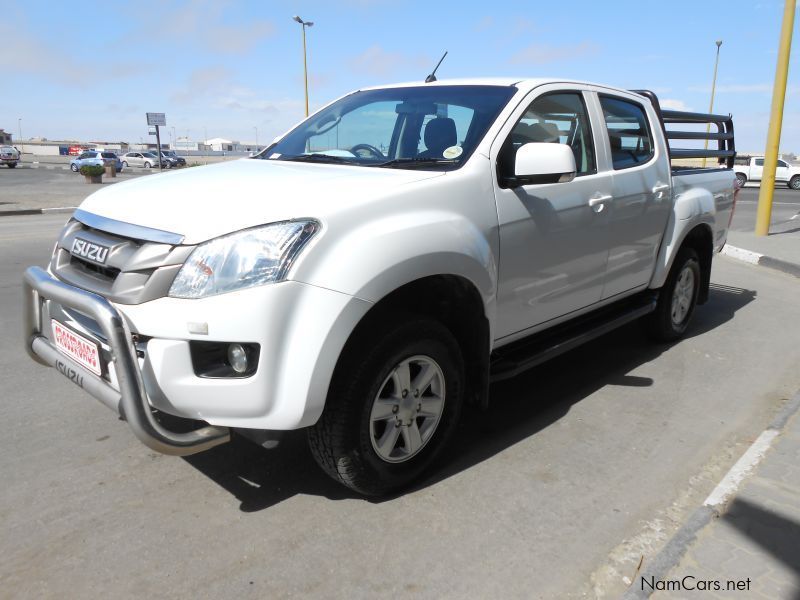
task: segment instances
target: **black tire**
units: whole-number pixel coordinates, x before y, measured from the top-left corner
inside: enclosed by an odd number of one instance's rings
[[[127,162],[125,161],[122,162],[122,167],[125,168],[127,168],[129,166]]]
[[[7,163],[9,168],[15,168],[17,165],[17,163]]]
[[[800,175],[796,175],[790,179],[788,183],[788,187],[791,189],[800,191]]]
[[[696,306],[701,280],[701,270],[698,256],[693,248],[682,248],[678,253],[665,283],[659,293],[656,310],[647,317],[646,324],[649,335],[655,340],[665,342],[674,341],[682,337],[687,329]],[[680,290],[676,293],[678,286],[687,291],[689,279],[691,280],[690,295],[684,294]]]
[[[740,173],[736,173],[736,178],[739,182],[740,186],[738,187],[744,187],[745,183],[747,182],[747,178],[744,174]]]
[[[72,164],[70,167],[71,171],[74,172],[78,172],[79,170],[78,166],[76,164]]]
[[[151,168],[151,164],[148,162],[144,162],[143,167],[146,168]]]
[[[329,476],[351,489],[368,496],[382,495],[399,490],[414,481],[435,461],[452,437],[460,415],[464,396],[464,368],[461,353],[453,335],[439,322],[426,318],[410,316],[404,319],[392,319],[392,324],[382,329],[372,327],[370,332],[348,343],[338,364],[327,397],[325,409],[317,424],[308,430],[309,447],[316,461]],[[371,418],[373,405],[378,406],[378,398],[390,381],[390,376],[400,364],[416,358],[432,359],[443,377],[443,407],[430,435],[414,455],[390,463],[378,454]],[[419,433],[418,422],[425,426],[424,417],[413,416],[408,425],[415,421],[414,427]],[[384,425],[383,435],[391,431],[389,422],[376,422],[375,428]],[[403,452],[404,441],[395,435],[398,446],[391,445]],[[388,419],[399,419],[400,415],[390,415]],[[413,404],[417,403],[409,394],[408,399]],[[426,387],[421,394],[433,389]]]

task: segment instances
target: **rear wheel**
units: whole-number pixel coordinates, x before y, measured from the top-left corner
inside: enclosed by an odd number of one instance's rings
[[[151,164],[149,162],[145,162],[143,166],[145,168],[151,168]]]
[[[741,173],[736,173],[736,179],[738,180],[740,188],[744,186],[747,181],[747,177],[743,174]]]
[[[366,495],[381,495],[407,486],[429,467],[450,440],[460,415],[464,392],[463,360],[455,339],[443,325],[431,319],[410,317],[349,344],[337,367],[329,392],[324,413],[316,425],[308,430],[309,446],[316,461],[328,475],[351,489]]]
[[[122,162],[122,167],[125,168],[127,168],[129,166],[127,162],[125,161]]]
[[[800,175],[796,175],[790,179],[789,184],[788,182],[788,187],[794,190],[800,190]]]
[[[678,253],[666,281],[659,294],[656,310],[648,316],[647,325],[650,336],[659,341],[673,341],[681,337],[685,333],[694,311],[696,304],[700,287],[701,275],[700,265],[697,253],[691,248],[682,248]]]

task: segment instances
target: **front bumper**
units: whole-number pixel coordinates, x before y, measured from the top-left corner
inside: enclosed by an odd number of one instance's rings
[[[124,319],[111,303],[99,296],[60,282],[38,267],[30,267],[24,275],[25,311],[24,321],[26,349],[32,358],[42,364],[54,367],[126,420],[137,438],[153,450],[169,455],[189,455],[209,449],[230,439],[229,428],[209,426],[185,433],[170,431],[157,421],[151,409],[130,331]],[[113,368],[115,372],[118,390],[104,380],[61,353],[42,332],[41,311],[43,297],[78,311],[95,320],[100,327],[111,349]]]

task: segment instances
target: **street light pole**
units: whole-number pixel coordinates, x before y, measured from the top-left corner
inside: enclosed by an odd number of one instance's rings
[[[257,153],[259,149],[258,138],[258,130],[257,126],[254,126],[255,134],[256,147],[256,151]]]
[[[711,97],[709,109],[709,113],[713,113],[713,108],[718,67],[720,47],[724,41],[718,39],[715,43],[717,48],[714,71],[712,82]],[[704,145],[704,150],[708,150],[708,137],[705,138]],[[706,135],[708,135],[710,131],[711,122],[707,123]],[[703,167],[706,167],[706,156],[703,159]]]
[[[21,148],[20,153],[24,153],[24,144],[22,136],[21,128],[21,124],[22,118],[18,118],[18,126],[20,141]]]
[[[796,0],[785,0],[785,5],[780,38],[769,125],[765,151],[765,155],[758,202],[755,232],[756,236],[765,236],[769,234],[769,229],[774,192],[777,161],[782,125],[783,113],[787,84],[790,53],[795,12],[796,8]]]
[[[307,67],[306,35],[305,32],[306,27],[312,27],[314,23],[309,21],[305,21],[296,15],[293,18],[297,23],[301,24],[302,29],[303,51],[304,75],[305,101],[305,112],[306,118],[309,114],[308,84]]]
[[[204,126],[204,156],[205,156],[204,160],[204,164],[208,164],[208,144],[207,127]]]

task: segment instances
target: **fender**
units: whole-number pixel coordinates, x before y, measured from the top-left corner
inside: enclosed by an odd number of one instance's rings
[[[655,289],[663,286],[676,255],[687,235],[698,225],[708,226],[712,234],[715,227],[716,208],[713,196],[708,190],[701,188],[691,188],[683,192],[677,192],[673,204],[673,209],[668,221],[656,261],[654,272],[648,287]]]

